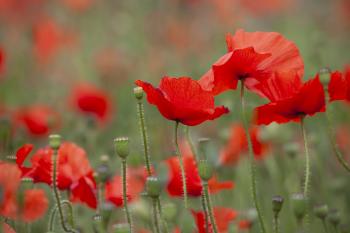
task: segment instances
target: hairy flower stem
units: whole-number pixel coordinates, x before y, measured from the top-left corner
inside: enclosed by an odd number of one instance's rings
[[[204,191],[202,191],[201,200],[202,209],[204,213],[205,223],[205,233],[209,233],[209,223],[208,208],[206,206],[206,200],[205,196]]]
[[[53,167],[52,172],[53,170],[52,179],[52,186],[54,194],[54,196],[59,213],[62,229],[66,232],[76,233],[79,232],[72,228],[70,228],[66,225],[65,218],[61,204],[61,199],[59,191],[57,185],[57,172],[58,174],[57,170],[58,150],[56,149],[53,150],[52,161],[52,165]]]
[[[123,188],[123,198],[124,208],[129,226],[130,233],[132,232],[132,222],[131,217],[128,206],[127,193],[127,182],[126,177],[127,179],[126,168],[127,168],[126,159],[122,159],[122,170]]]
[[[162,209],[160,199],[158,196],[157,200],[157,204],[159,215],[160,218],[162,223],[164,232],[167,233],[169,232],[167,223],[163,217],[162,213]]]
[[[240,94],[241,106],[241,116],[248,144],[248,148],[250,164],[250,165],[251,187],[253,200],[258,216],[259,223],[261,230],[262,233],[266,233],[265,225],[264,222],[261,209],[257,198],[256,177],[255,159],[254,156],[252,143],[249,131],[248,123],[246,117],[245,109],[244,90],[244,82],[242,79],[241,84],[241,90]]]
[[[157,199],[156,198],[152,198],[153,213],[153,217],[154,225],[156,233],[161,233],[160,228],[161,230],[160,226],[160,223],[158,217],[157,204],[158,206],[157,202]]]
[[[304,196],[308,201],[308,197],[310,178],[310,159],[309,155],[308,142],[307,138],[306,133],[304,122],[304,118],[302,118],[301,121],[301,129],[304,143],[305,157],[305,176],[304,187],[303,194],[304,192]]]
[[[58,209],[58,205],[56,204],[52,210],[50,214],[49,219],[48,232],[54,232],[54,224],[56,216]],[[69,211],[69,217],[70,215],[69,222],[73,228],[74,227],[73,210],[73,208],[71,204],[68,200],[62,200],[61,203],[62,207],[64,205],[66,205]]]
[[[149,176],[153,175],[152,174],[150,157],[149,146],[147,131],[146,125],[145,122],[144,110],[142,100],[141,98],[137,103],[137,109],[139,121],[139,124],[141,136],[143,147],[145,162],[148,175]]]
[[[181,172],[182,181],[183,185],[184,207],[185,206],[186,210],[188,207],[188,203],[187,190],[186,177],[184,165],[183,158],[180,151],[178,141],[178,129],[179,123],[177,120],[175,124],[174,139],[175,147],[177,156],[178,156]]]
[[[325,112],[326,121],[327,125],[328,135],[330,142],[331,142],[334,153],[335,154],[338,161],[343,167],[343,168],[349,172],[350,172],[350,167],[346,160],[344,158],[336,142],[335,136],[334,135],[334,131],[332,127],[332,124],[331,115],[329,111],[329,110]]]
[[[213,231],[213,233],[218,233],[217,225],[215,219],[211,202],[209,191],[208,183],[207,181],[203,181],[203,190],[206,203],[206,209],[207,209],[211,224]]]
[[[274,233],[279,233],[279,219],[278,215],[275,215],[274,218]]]

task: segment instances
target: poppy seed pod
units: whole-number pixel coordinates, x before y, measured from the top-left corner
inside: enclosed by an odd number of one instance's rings
[[[49,138],[49,143],[50,147],[54,150],[58,150],[61,144],[61,140],[62,140],[60,135],[56,134],[52,134],[54,135],[50,135]]]
[[[330,75],[332,71],[331,70],[329,67],[324,67],[319,70],[320,80],[322,84],[326,87],[327,87],[330,80]]]
[[[148,196],[152,198],[158,198],[161,192],[161,183],[158,178],[154,176],[149,176],[151,177],[147,177],[146,184],[146,189]]]
[[[339,225],[341,217],[340,218],[340,214],[338,210],[337,209],[334,209],[330,210],[328,218],[329,222],[336,227],[337,226]]]
[[[142,88],[143,87],[135,87],[133,90],[135,96],[137,100],[141,100],[143,97],[144,92]]]
[[[282,208],[284,200],[282,196],[277,195],[272,198],[272,208],[275,215],[275,216],[279,216],[278,215]]]
[[[125,159],[126,159],[129,154],[129,141],[128,137],[121,137],[114,139],[115,147],[117,153],[120,158]]]
[[[206,160],[200,160],[198,164],[198,168],[199,174],[202,180],[207,181],[208,181],[212,178],[213,174],[213,168],[211,164]]]
[[[314,207],[314,212],[315,216],[316,216],[322,220],[323,220],[327,217],[328,213],[329,210],[327,205],[325,204],[321,205],[318,205]]]
[[[116,233],[128,233],[130,232],[130,228],[128,224],[117,224],[113,225],[113,232]]]
[[[305,197],[302,193],[296,193],[292,195],[291,199],[293,211],[295,215],[296,219],[297,217],[298,221],[300,221],[304,218],[306,211],[307,205],[307,201]]]

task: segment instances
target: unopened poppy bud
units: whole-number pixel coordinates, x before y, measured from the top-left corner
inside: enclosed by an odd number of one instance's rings
[[[115,148],[117,153],[122,159],[126,159],[129,154],[129,139],[126,137],[120,137],[115,139],[114,138]]]
[[[323,67],[325,68],[321,68],[319,71],[319,76],[320,80],[323,85],[327,86],[330,80],[331,69],[327,67]]]
[[[275,215],[275,216],[279,216],[278,215],[282,208],[284,200],[282,196],[277,195],[272,198],[272,208]]]
[[[299,152],[299,145],[296,143],[288,143],[284,146],[284,150],[287,155],[292,158],[296,157],[296,156]]]
[[[61,140],[62,140],[60,135],[56,134],[52,134],[54,135],[50,135],[49,138],[49,143],[50,147],[54,150],[58,150],[61,144]]]
[[[301,221],[304,217],[306,212],[307,206],[307,202],[305,196],[301,193],[294,193],[291,198],[292,206],[295,216],[298,220],[299,221]]]
[[[329,213],[328,219],[331,224],[335,226],[335,227],[339,225],[341,219],[339,211],[335,209],[332,209]]]
[[[339,228],[339,232],[342,233],[350,233],[350,228],[348,224],[340,224]]]
[[[149,176],[151,177],[147,177],[146,183],[146,187],[147,195],[150,197],[155,198],[159,197],[159,196],[161,192],[162,187],[161,183],[158,178],[154,176]]]
[[[175,204],[173,203],[168,203],[162,206],[163,208],[162,207],[163,213],[163,217],[164,217],[166,221],[173,222],[177,214],[177,209]]]
[[[200,160],[198,164],[198,167],[199,175],[203,181],[208,181],[212,178],[213,174],[213,168],[211,164],[206,160]]]
[[[129,225],[127,224],[116,224],[114,225],[113,226],[113,233],[129,233],[130,231]]]
[[[327,205],[325,204],[321,205],[318,205],[314,207],[314,212],[315,216],[316,216],[321,219],[323,220],[327,217],[328,213],[329,210]]]
[[[135,94],[136,99],[141,100],[143,97],[144,92],[142,88],[143,87],[135,87],[133,91],[134,91],[134,96]]]

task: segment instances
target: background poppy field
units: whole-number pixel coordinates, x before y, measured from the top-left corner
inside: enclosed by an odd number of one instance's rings
[[[61,134],[63,142],[59,150],[58,186],[62,199],[71,200],[76,228],[83,232],[114,232],[113,227],[117,224],[126,223],[122,192],[121,161],[116,152],[114,138],[129,137],[130,154],[127,159],[128,171],[128,202],[134,225],[133,231],[138,233],[151,232],[153,223],[150,198],[146,196],[143,144],[139,129],[138,102],[134,92],[136,79],[151,83],[157,87],[163,76],[180,77],[185,75],[198,81],[217,59],[227,52],[225,38],[227,34],[234,34],[239,29],[249,32],[261,31],[278,32],[297,46],[304,63],[304,80],[309,80],[319,72],[322,84],[329,81],[328,70],[343,72],[350,63],[350,2],[346,0],[312,0],[308,1],[278,0],[158,0],[149,1],[127,0],[123,1],[105,0],[0,0],[0,199],[1,231],[10,233],[9,225],[18,232],[48,233],[49,215],[55,203],[52,188],[50,156],[55,152],[48,147],[49,134]],[[350,232],[350,175],[336,160],[328,134],[328,125],[324,112],[304,119],[309,145],[311,170],[308,230],[295,219],[295,204],[292,197],[299,193],[304,180],[304,146],[299,123],[254,125],[249,129],[255,154],[258,197],[268,232],[273,232],[272,198],[277,195],[283,196],[284,202],[279,217],[280,233],[321,232],[325,230],[321,220],[312,212],[315,206],[327,204],[330,210],[326,220],[328,232]],[[259,226],[251,195],[247,141],[241,121],[239,90],[226,92],[214,98],[217,107],[223,105],[231,111],[212,121],[207,121],[189,129],[196,152],[206,154],[208,161],[214,166],[215,175],[208,183],[219,232],[259,232]],[[186,173],[191,173],[189,207],[184,209],[180,172],[174,146],[174,123],[163,117],[153,105],[149,104],[145,92],[142,100],[153,172],[157,175],[162,186],[161,201],[169,232],[205,232],[201,201],[202,187],[196,164],[191,156],[184,159]],[[338,101],[327,105],[336,141],[345,161],[350,162],[350,110],[348,101]],[[253,108],[266,104],[266,100],[251,92],[246,92],[247,116],[254,118]],[[188,128],[180,124],[178,133],[181,154],[191,154],[192,149],[186,139]],[[104,229],[95,228],[96,215],[102,216]],[[339,215],[340,226],[337,231],[332,224],[332,217]],[[54,232],[64,232],[58,219],[54,221]],[[28,173],[35,181],[25,178]]]

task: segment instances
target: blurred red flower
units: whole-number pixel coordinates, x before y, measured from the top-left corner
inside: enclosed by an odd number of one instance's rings
[[[328,85],[328,89],[330,100],[331,101],[341,100],[345,100],[350,101],[350,66],[347,66],[344,73],[342,74],[341,72],[337,71],[332,73],[330,81]]]
[[[156,105],[161,114],[167,119],[180,122],[185,125],[194,126],[208,120],[213,120],[230,111],[223,106],[215,107],[214,96],[208,92],[202,89],[198,82],[188,77],[173,78],[169,77],[163,77],[161,81],[159,88],[155,88],[149,83],[138,80],[134,83],[142,88],[147,94],[147,99],[150,104]]]
[[[33,31],[34,48],[34,52],[38,59],[39,63],[45,63],[52,59],[63,46],[75,44],[76,37],[71,33],[69,33],[55,22],[52,18],[46,18],[41,20],[34,26]]]
[[[46,136],[53,130],[57,129],[60,124],[60,117],[58,113],[53,109],[47,106],[41,105],[34,105],[32,106],[24,107],[16,111],[14,115],[15,117],[15,124],[16,128],[20,126],[24,126],[28,133],[34,136]]]
[[[15,219],[19,219],[25,222],[32,222],[40,218],[45,214],[48,207],[48,200],[44,191],[40,189],[28,189],[24,191],[23,198],[23,203],[20,203],[17,198],[18,198],[17,193],[20,185],[21,179],[21,172],[19,168],[14,164],[5,163],[0,161],[0,187],[2,191],[2,198],[0,202],[0,214],[8,218]]]
[[[238,229],[241,230],[247,230],[251,229],[252,225],[252,222],[249,220],[243,219],[239,221],[238,224]]]
[[[129,203],[137,199],[142,191],[144,190],[147,174],[143,167],[141,168],[127,168],[127,199]],[[123,199],[123,189],[122,176],[116,175],[114,178],[106,183],[105,192],[105,198],[116,206],[121,208],[124,204]]]
[[[3,222],[1,226],[2,228],[2,232],[7,233],[16,233],[12,227],[7,224],[8,223]]]
[[[71,190],[71,200],[74,202],[81,202],[95,209],[97,205],[96,194],[96,184],[93,175],[93,171],[89,163],[86,153],[82,148],[71,142],[63,142],[58,151],[58,162],[57,166],[58,171],[57,184],[58,188],[62,190]],[[24,176],[32,178],[35,183],[45,183],[51,186],[52,182],[52,160],[53,150],[48,147],[37,150],[30,159],[31,167],[24,167],[23,164],[25,160],[34,147],[30,144],[26,144],[17,150],[16,156],[17,158],[16,162],[22,171]]]
[[[218,232],[222,233],[226,233],[228,230],[229,225],[231,221],[235,220],[238,214],[235,210],[229,208],[221,207],[214,207],[213,209],[215,221],[218,229]],[[192,214],[195,219],[198,231],[198,233],[205,233],[207,232],[205,228],[206,228],[205,215],[202,211],[197,212],[192,210]],[[213,233],[213,229],[209,220],[209,229],[208,233]]]
[[[231,126],[231,130],[229,139],[228,143],[220,153],[220,159],[219,157],[220,164],[229,165],[236,164],[240,159],[242,154],[246,153],[248,150],[248,145],[247,140],[243,126],[237,123]],[[261,141],[259,137],[259,128],[255,126],[250,128],[250,136],[252,141],[254,154],[256,159],[262,159],[268,150],[270,145]]]
[[[186,184],[188,196],[197,197],[201,196],[202,190],[202,186],[201,181],[195,159],[189,149],[188,149],[183,146],[181,146],[181,152],[183,156],[184,166],[186,177]],[[167,190],[170,195],[173,196],[179,197],[183,196],[183,186],[180,166],[179,161],[177,156],[173,156],[166,160],[166,162],[169,168],[169,178],[167,186]],[[214,194],[222,190],[228,189],[232,189],[234,187],[234,183],[230,181],[220,182],[218,181],[215,175],[208,181],[209,189],[210,193]]]
[[[81,83],[76,86],[72,91],[71,102],[74,107],[79,111],[84,114],[92,115],[100,122],[105,122],[111,114],[112,108],[112,102],[111,100],[104,90],[98,88],[91,84],[85,83]]]
[[[275,71],[295,71],[302,77],[304,70],[304,65],[298,49],[294,43],[288,40],[280,34],[275,32],[246,32],[241,29],[234,35],[227,35],[226,40],[228,52],[213,64],[212,68],[201,78],[199,82],[204,89],[210,91],[215,95],[230,89],[236,89],[238,81],[244,80],[245,87],[261,95],[261,91],[256,88],[257,84],[271,76]]]
[[[5,65],[6,57],[4,49],[1,46],[0,49],[0,80],[1,78],[2,77],[5,70]]]
[[[271,102],[255,109],[258,124],[262,124],[269,125],[271,122],[284,123],[291,121],[300,121],[302,117],[309,115],[310,117],[318,112],[325,112],[325,98],[324,89],[318,75],[313,79],[310,80],[305,83],[302,83],[300,76],[294,72],[287,73],[277,73],[271,78],[262,83],[259,84],[259,87],[262,92]]]

